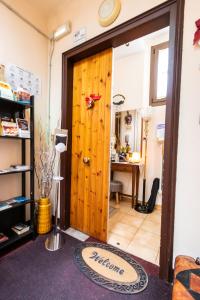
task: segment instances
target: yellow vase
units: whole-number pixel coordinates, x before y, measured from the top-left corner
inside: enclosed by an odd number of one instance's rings
[[[47,233],[51,230],[52,226],[51,206],[51,203],[49,199],[50,198],[40,198],[38,202],[38,207],[37,224],[37,230],[38,234],[43,234]]]

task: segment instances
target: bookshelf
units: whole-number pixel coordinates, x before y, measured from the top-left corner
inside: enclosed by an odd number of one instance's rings
[[[31,97],[30,103],[23,103],[5,99],[0,97],[0,116],[4,114],[10,114],[14,118],[17,112],[19,118],[24,118],[25,114],[25,110],[30,109],[30,138],[26,138],[15,136],[0,136],[1,143],[3,143],[5,139],[14,140],[11,142],[16,143],[16,139],[20,141],[21,155],[21,164],[25,166],[29,155],[30,167],[23,170],[8,170],[4,172],[0,172],[0,187],[1,185],[1,176],[5,176],[9,182],[9,177],[12,173],[12,176],[21,176],[21,194],[15,197],[26,197],[27,199],[21,202],[14,202],[8,207],[3,210],[0,210],[0,233],[4,233],[8,238],[8,240],[0,243],[0,252],[10,246],[17,242],[26,238],[33,238],[35,234],[34,227],[34,97]],[[19,235],[14,232],[11,228],[19,222],[30,225],[30,229],[23,234]],[[29,176],[30,185],[29,189],[30,191],[27,197],[27,176]],[[12,199],[1,199],[0,204],[6,204]],[[3,154],[0,149],[0,156],[3,157]],[[27,212],[29,216],[28,221],[26,217]],[[29,147],[27,147],[27,143],[29,143]]]

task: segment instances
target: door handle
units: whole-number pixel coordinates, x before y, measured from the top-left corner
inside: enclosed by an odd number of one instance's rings
[[[87,165],[90,165],[90,158],[88,157],[83,157],[83,163]]]

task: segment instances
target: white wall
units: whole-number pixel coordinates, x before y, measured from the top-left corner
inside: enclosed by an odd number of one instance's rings
[[[147,179],[146,194],[147,200],[150,196],[152,185],[154,178],[159,178],[160,180],[160,189],[158,195],[157,194],[156,204],[161,204],[162,202],[161,184],[162,178],[162,147],[160,143],[158,143],[156,135],[156,129],[158,124],[164,124],[165,122],[165,118],[166,106],[162,106],[152,107],[152,114],[151,119],[149,123],[149,135],[148,142],[147,157],[148,155],[147,162]]]
[[[53,61],[52,79],[57,83],[52,86],[52,93],[51,110],[53,111],[51,123],[53,128],[56,126],[58,118],[60,118],[61,106],[61,82],[62,72],[61,74],[62,66],[62,53],[74,47],[73,42],[73,34],[78,30],[83,27],[85,27],[87,31],[87,39],[94,37],[105,31],[110,29],[123,22],[165,1],[161,0],[148,0],[143,1],[135,0],[122,0],[122,9],[120,14],[117,20],[110,26],[106,28],[101,27],[98,22],[98,10],[100,3],[101,5],[102,0],[87,0],[87,6],[85,0],[77,0],[73,1],[66,1],[66,5],[63,4],[62,6],[58,7],[55,11],[54,17],[49,20],[49,32],[55,30],[59,25],[64,23],[66,20],[70,20],[72,24],[72,33],[56,43]]]
[[[191,255],[195,257],[200,255],[200,240],[199,236],[200,222],[200,201],[199,197],[200,177],[199,173],[200,169],[200,161],[199,157],[200,151],[200,126],[199,122],[200,114],[200,98],[199,94],[200,72],[200,47],[196,48],[192,45],[193,41],[193,37],[196,27],[194,23],[200,16],[200,0],[186,0],[184,28],[183,52],[181,88],[180,107],[179,134],[177,172],[176,197],[175,222],[174,249],[174,257],[179,254]]]
[[[115,48],[113,51],[114,62],[113,71],[114,69],[113,76],[113,95],[119,94],[123,94],[126,98],[124,104],[120,106],[120,111],[124,111],[142,108],[143,92],[144,66],[144,57],[145,53],[143,52],[135,53],[131,55],[117,59],[115,59]]]
[[[168,33],[164,32],[158,36],[150,35],[142,39],[144,46],[140,51],[127,56],[122,56],[118,58],[118,47],[113,50],[114,63],[113,72],[113,95],[120,93],[126,97],[125,103],[118,108],[121,111],[140,109],[149,105],[149,95],[150,73],[150,66],[151,46],[161,43],[168,40]],[[147,152],[146,195],[146,201],[149,199],[154,178],[158,177],[161,181],[162,175],[162,146],[157,142],[156,133],[156,126],[161,123],[165,123],[165,106],[159,106],[157,107],[152,107],[152,115],[151,120],[149,123],[148,146]],[[132,177],[130,173],[120,172],[115,172],[114,179],[122,181],[123,185],[123,194],[132,194]],[[115,109],[113,104],[112,109],[112,133],[114,134],[115,127],[114,124]],[[142,185],[143,173],[141,173],[139,191],[139,200],[142,200]],[[156,204],[161,204],[162,200],[162,194],[158,193]],[[124,50],[120,47],[121,54],[126,51],[126,47]],[[139,142],[141,139],[141,132],[138,136]],[[138,44],[136,40],[134,44]]]
[[[45,124],[47,115],[47,89],[48,67],[48,41],[7,9],[0,3],[0,45],[1,43],[0,52],[0,63],[7,64],[12,63],[22,67],[27,70],[32,72],[40,77],[42,82],[42,93],[41,97],[36,97],[35,104],[36,126],[38,123],[38,119],[41,117]],[[5,140],[1,139],[0,144],[1,153],[0,158],[0,169],[8,167],[12,164],[21,163],[20,141]],[[20,175],[9,175],[0,177],[0,200],[4,200],[17,195],[20,195]],[[36,130],[36,141],[37,139],[37,132]]]

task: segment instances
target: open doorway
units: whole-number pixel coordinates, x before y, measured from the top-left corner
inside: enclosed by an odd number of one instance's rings
[[[176,176],[177,147],[178,139],[178,130],[181,69],[182,45],[184,8],[184,1],[176,0],[169,0],[118,26],[72,49],[63,53],[63,72],[62,76],[63,80],[62,93],[62,122],[61,126],[68,129],[68,149],[66,154],[61,159],[61,174],[64,178],[61,185],[60,198],[61,198],[60,205],[61,210],[60,221],[60,225],[62,229],[67,229],[70,224],[71,176],[72,162],[72,120],[73,98],[73,67],[74,63],[92,55],[96,54],[111,47],[115,48],[135,39],[169,26],[170,27],[169,50],[169,77],[167,95],[165,137],[164,168],[163,177],[163,187],[162,192],[163,196],[162,209],[161,242],[160,261],[160,277],[167,280],[172,279],[173,240],[174,218],[175,198]]]
[[[164,151],[165,123],[167,86],[169,27],[164,28],[113,49],[113,93],[111,119],[111,173],[109,211],[109,226],[108,243],[159,266],[160,252],[161,230],[163,165]]]

